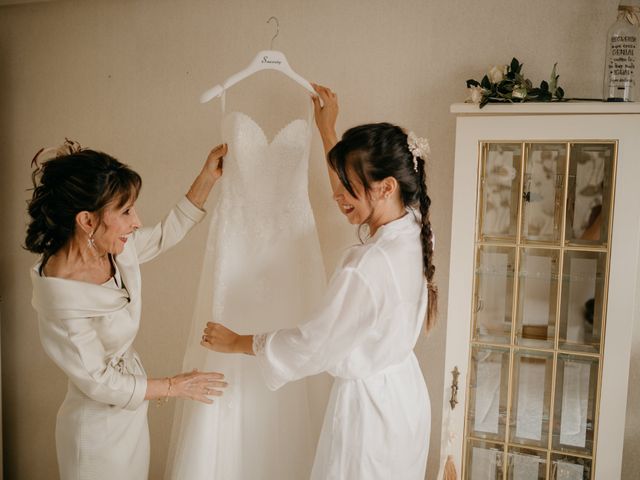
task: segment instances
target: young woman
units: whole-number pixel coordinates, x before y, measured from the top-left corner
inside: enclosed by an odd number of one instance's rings
[[[433,280],[433,239],[429,219],[429,200],[425,184],[425,159],[428,147],[426,141],[407,134],[399,127],[385,123],[365,125],[349,129],[336,144],[335,123],[338,111],[337,98],[328,88],[315,86],[318,96],[314,98],[316,121],[326,148],[334,200],[350,223],[369,226],[369,237],[365,242],[348,250],[333,275],[324,300],[309,319],[296,328],[254,335],[240,335],[217,323],[209,323],[203,335],[202,345],[215,351],[255,355],[268,386],[275,390],[286,383],[325,371],[335,377],[313,468],[312,479],[386,480],[395,478],[423,480],[425,472],[430,432],[430,403],[424,379],[413,350],[426,314],[428,329],[435,320],[437,293]]]
[[[147,400],[180,397],[212,404],[211,396],[219,396],[226,385],[222,374],[193,372],[162,379],[148,379],[137,354],[132,346],[140,324],[141,304],[141,281],[139,264],[150,260],[179,241],[205,214],[202,207],[211,189],[222,173],[222,159],[227,147],[221,145],[212,150],[187,195],[172,209],[163,222],[152,228],[142,229],[134,204],[142,184],[138,174],[107,154],[82,148],[68,141],[61,153],[37,167],[33,174],[34,190],[28,209],[31,219],[24,244],[28,250],[41,255],[41,260],[32,268],[33,303],[38,315],[41,342],[47,354],[68,377],[68,392],[58,412],[56,428],[56,447],[61,479],[147,480],[149,465],[149,434],[147,420]]]

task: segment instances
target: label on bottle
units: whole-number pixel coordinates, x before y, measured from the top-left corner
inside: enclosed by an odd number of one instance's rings
[[[610,37],[609,44],[610,48],[607,67],[609,84],[608,83],[610,96],[619,97],[625,96],[625,90],[633,89],[635,85],[636,55],[638,37],[635,35],[619,34],[615,34]]]

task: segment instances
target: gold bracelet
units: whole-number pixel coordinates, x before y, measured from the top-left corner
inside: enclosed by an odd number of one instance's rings
[[[171,377],[165,377],[169,384],[166,394],[162,397],[160,397],[156,399],[156,403],[157,407],[161,407],[163,403],[167,403],[168,401],[172,386],[173,386],[172,379]]]
[[[168,402],[171,391],[173,384],[172,379],[171,377],[167,377],[169,384],[167,391],[164,400],[166,404]]]

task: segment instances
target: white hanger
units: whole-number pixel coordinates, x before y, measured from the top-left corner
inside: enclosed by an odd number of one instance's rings
[[[273,50],[273,42],[279,33],[279,23],[276,17],[270,17],[267,23],[272,20],[276,20],[277,31],[271,41],[271,49],[260,51],[249,65],[248,67],[226,79],[222,84],[219,84],[204,92],[200,97],[200,102],[205,103],[221,95],[224,91],[240,81],[261,70],[274,70],[279,71],[292,79],[315,96],[316,92],[308,81],[292,70],[283,52]]]

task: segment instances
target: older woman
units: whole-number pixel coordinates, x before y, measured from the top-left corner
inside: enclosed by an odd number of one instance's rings
[[[141,310],[141,281],[139,264],[152,259],[178,242],[205,214],[202,208],[213,186],[222,173],[222,161],[227,146],[220,145],[211,151],[202,170],[187,193],[160,223],[152,228],[143,228],[134,206],[141,186],[141,176],[109,155],[97,151],[80,149],[78,145],[68,141],[65,145],[66,151],[43,163],[33,172],[34,190],[28,209],[31,220],[28,227],[25,245],[27,249],[42,256],[31,272],[33,287],[33,304],[38,314],[41,342],[47,354],[68,377],[68,391],[57,415],[56,444],[61,479],[97,479],[138,480],[147,479],[149,464],[148,400],[181,397],[212,404],[211,396],[218,396],[226,385],[220,373],[189,372],[162,379],[148,378],[132,345],[139,327]]]

